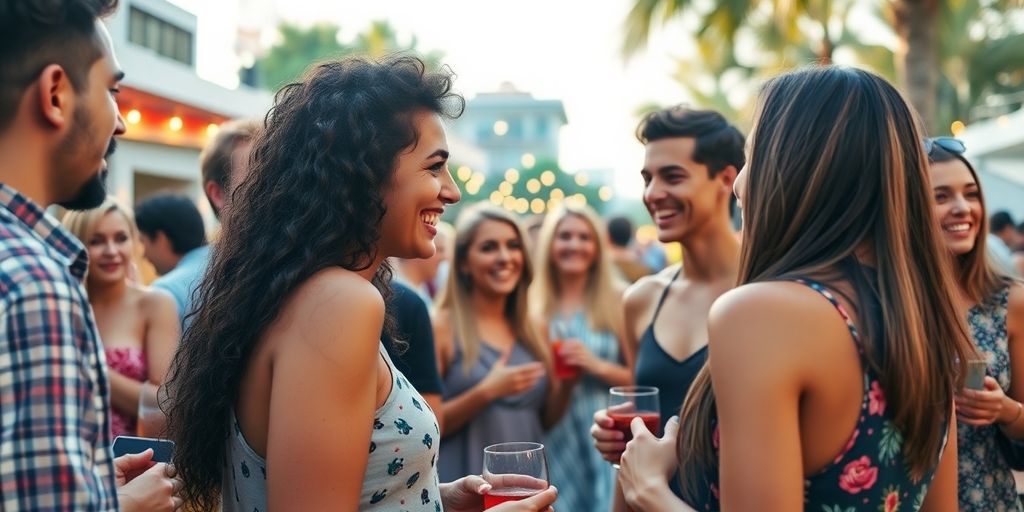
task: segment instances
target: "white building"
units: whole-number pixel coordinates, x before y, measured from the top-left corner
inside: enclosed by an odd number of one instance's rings
[[[126,74],[118,99],[122,115],[126,121],[127,133],[120,139],[117,151],[109,161],[108,187],[125,204],[131,205],[156,192],[169,190],[190,195],[207,218],[211,218],[209,207],[201,188],[198,155],[222,122],[235,118],[263,116],[272,103],[272,95],[267,92],[244,87],[232,90],[201,79],[196,73],[196,16],[163,0],[123,0],[115,16],[106,20],[120,64]]]
[[[986,201],[989,214],[999,210],[1009,211],[1017,223],[1024,221],[1024,108],[1015,112],[972,124],[958,137],[964,141],[967,148],[965,155],[978,171]]]

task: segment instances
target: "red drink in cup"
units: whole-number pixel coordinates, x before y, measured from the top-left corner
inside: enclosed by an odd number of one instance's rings
[[[651,386],[622,386],[610,388],[607,413],[614,423],[613,428],[624,433],[624,442],[632,441],[632,433],[630,425],[634,418],[640,417],[648,429],[656,435],[661,436],[661,414],[658,388]],[[618,464],[613,463],[613,467],[618,468]]]
[[[629,442],[632,438],[631,424],[633,419],[637,417],[641,418],[648,430],[660,437],[661,436],[660,413],[649,411],[637,411],[626,413],[610,413],[609,416],[615,423],[614,428],[622,432],[625,437],[625,442]]]
[[[484,510],[507,502],[519,501],[530,497],[548,488],[548,474],[544,446],[538,443],[519,442],[492,445],[484,448],[483,473],[481,477],[491,485],[491,489],[484,495]]]
[[[537,489],[519,488],[505,489],[493,490],[484,495],[484,510],[488,509],[506,502],[519,501],[528,498],[536,494],[541,491]]]
[[[554,362],[554,367],[556,376],[561,379],[573,379],[578,377],[579,373],[579,368],[571,365],[567,363],[561,353],[561,349],[564,343],[564,340],[554,340],[551,344]]]

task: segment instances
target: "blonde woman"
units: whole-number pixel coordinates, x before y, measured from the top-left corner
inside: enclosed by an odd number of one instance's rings
[[[85,245],[89,258],[86,288],[103,345],[109,370],[112,413],[111,425],[113,435],[137,435],[138,407],[144,383],[161,384],[167,371],[180,335],[175,302],[171,296],[161,291],[141,288],[128,280],[137,236],[132,213],[109,197],[100,207],[90,210],[69,212],[63,219],[64,226]],[[152,432],[142,432],[150,436],[157,436]]]
[[[567,510],[607,510],[611,507],[614,482],[612,468],[593,447],[589,432],[594,412],[607,406],[608,387],[632,384],[632,373],[624,363],[622,307],[623,285],[614,274],[603,224],[594,211],[586,206],[563,205],[546,215],[539,233],[536,256],[536,277],[530,289],[531,319],[555,341],[556,377],[564,377],[563,383],[573,388],[566,415],[545,437],[549,460],[550,480],[561,489],[560,504]]]
[[[442,480],[454,475],[479,474],[482,469],[483,448],[491,444],[516,441],[542,442],[544,429],[558,420],[557,412],[565,409],[566,397],[548,377],[551,361],[546,342],[528,320],[527,291],[532,278],[532,267],[525,248],[523,234],[514,217],[502,210],[480,204],[462,213],[457,223],[453,260],[447,285],[440,299],[434,323],[438,360],[444,385],[442,413],[444,428],[439,457],[439,470]]]

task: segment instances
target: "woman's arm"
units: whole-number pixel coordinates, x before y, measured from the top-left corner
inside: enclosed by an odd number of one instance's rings
[[[147,380],[159,386],[166,375],[181,336],[176,303],[170,295],[162,291],[154,289],[145,291],[141,301],[141,307],[146,323],[146,328],[144,342],[145,354],[147,361]]]
[[[804,310],[795,293],[777,290],[778,282],[744,286],[726,293],[715,302],[709,315],[709,362],[717,408],[720,437],[720,460],[719,473],[722,510],[792,511],[804,509],[804,474],[799,416],[805,364],[802,359],[813,353],[800,349],[817,342],[830,327],[819,325],[824,314],[835,315],[834,323],[838,323],[838,314],[822,309]],[[824,307],[832,308],[815,296]]]
[[[500,397],[521,393],[532,387],[545,374],[544,363],[534,362],[508,367],[507,362],[511,352],[507,351],[497,360],[486,377],[468,390],[443,402],[441,409],[444,429],[441,434],[446,435],[459,430],[475,417],[481,410]],[[442,376],[451,371],[463,371],[459,365],[452,366],[452,358],[454,341],[448,312],[440,311],[435,317],[434,332],[438,355],[438,362]]]
[[[371,284],[354,273],[340,269],[318,273],[298,291],[278,320],[281,330],[267,334],[281,341],[271,359],[273,364],[266,457],[269,470],[267,476],[268,511],[329,510],[356,511],[359,505],[362,484],[368,459],[372,425],[377,402],[378,371],[382,362],[379,342],[384,316],[384,300]]]
[[[125,376],[112,368],[108,368],[112,408],[120,414],[134,418],[138,416],[138,409],[142,387],[142,383],[130,377]]]
[[[991,376],[986,376],[984,380],[984,388],[980,390],[970,389],[961,390],[957,397],[957,418],[962,423],[974,426],[986,426],[996,423],[1009,438],[1017,440],[1024,440],[1024,406],[1021,402],[1024,398],[1024,285],[1014,284],[1010,289],[1006,323],[1010,369],[1010,387],[1005,393],[997,380]]]
[[[959,506],[958,501],[958,447],[955,413],[950,419],[947,442],[926,497],[919,512],[956,512]]]
[[[998,420],[1001,427],[1008,437],[1018,440],[1024,440],[1024,404],[1020,404],[1024,399],[1024,285],[1016,284],[1010,287],[1008,302],[1007,323],[1008,347],[1011,377],[1009,391],[1009,395],[1004,401],[1003,409],[1007,410]]]

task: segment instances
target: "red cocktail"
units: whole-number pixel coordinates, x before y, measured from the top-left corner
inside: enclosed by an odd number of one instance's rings
[[[519,501],[531,497],[541,491],[539,489],[519,488],[511,488],[509,489],[493,489],[484,495],[484,510],[488,509],[506,502]]]
[[[561,379],[573,379],[579,376],[579,368],[569,364],[565,361],[565,357],[561,353],[561,349],[565,340],[554,340],[551,344],[554,362],[554,367],[556,376]]]

